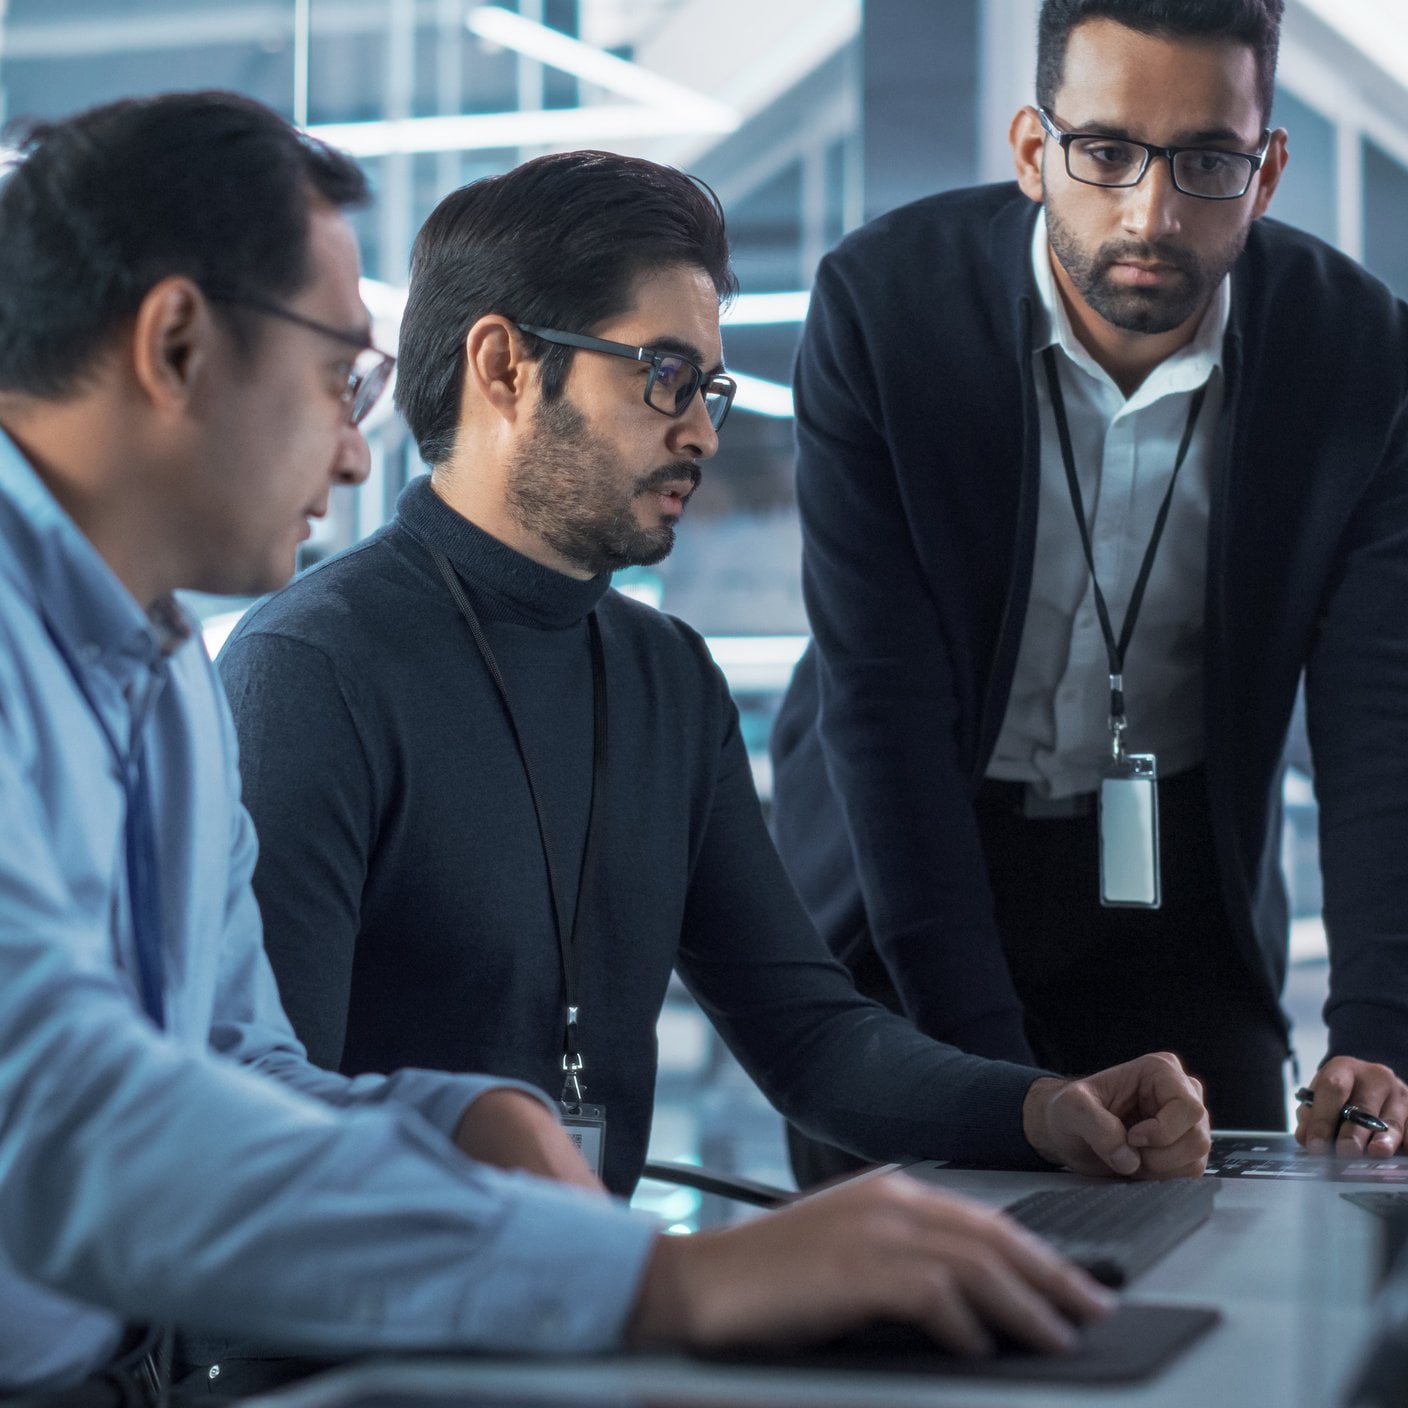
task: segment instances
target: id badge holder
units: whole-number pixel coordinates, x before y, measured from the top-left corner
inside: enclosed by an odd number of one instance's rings
[[[599,1179],[603,1176],[606,1123],[606,1111],[603,1105],[563,1100],[559,1104],[563,1127],[588,1165]]]
[[[1128,754],[1118,751],[1100,782],[1098,816],[1100,860],[1100,902],[1107,907],[1160,908],[1161,888],[1156,759],[1153,754]]]
[[[577,1008],[572,1006],[568,1011],[568,1021],[563,1061],[564,1085],[559,1103],[562,1125],[586,1163],[600,1180],[603,1176],[606,1123],[606,1111],[604,1105],[589,1103],[583,1099],[583,1088],[580,1075],[585,1065],[576,1046]]]

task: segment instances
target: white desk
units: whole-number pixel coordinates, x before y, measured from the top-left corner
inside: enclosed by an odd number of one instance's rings
[[[1330,1408],[1339,1402],[1371,1329],[1367,1312],[1382,1222],[1338,1195],[1363,1183],[1220,1178],[1216,1208],[1205,1226],[1137,1279],[1127,1294],[1131,1299],[1216,1306],[1224,1320],[1147,1384],[1127,1387],[1032,1385],[859,1372],[805,1372],[706,1365],[675,1357],[525,1363],[494,1359],[372,1363],[331,1374],[258,1401],[283,1408],[334,1408],[360,1400],[365,1408],[421,1403],[446,1408],[452,1403],[505,1405],[526,1400],[565,1405],[806,1405],[810,1408],[951,1408],[958,1404],[981,1408],[1101,1404],[1116,1408]],[[1032,1189],[1079,1181],[1067,1175],[961,1171],[926,1163],[909,1170],[926,1181],[993,1203],[1006,1203]]]

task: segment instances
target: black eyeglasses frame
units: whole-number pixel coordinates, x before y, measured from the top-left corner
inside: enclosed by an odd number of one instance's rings
[[[322,334],[364,352],[372,352],[381,360],[368,371],[360,374],[355,368],[348,374],[347,384],[340,397],[347,409],[351,424],[360,425],[389,384],[396,364],[396,357],[377,348],[370,339],[323,323],[273,302],[256,296],[220,290],[204,289],[205,297],[211,301],[245,308],[284,320]]]
[[[1153,160],[1160,157],[1167,159],[1173,184],[1180,193],[1196,199],[1219,201],[1241,199],[1247,194],[1256,173],[1263,165],[1271,137],[1271,129],[1264,129],[1259,150],[1251,153],[1199,145],[1165,147],[1107,133],[1075,131],[1068,132],[1058,126],[1051,114],[1043,107],[1037,105],[1036,110],[1044,130],[1062,149],[1068,176],[1080,183],[1103,189],[1128,189],[1138,185],[1146,174]],[[1131,180],[1116,182],[1097,182],[1078,175],[1070,167],[1070,145],[1077,139],[1102,139],[1144,149],[1145,159],[1138,172]],[[1188,190],[1179,181],[1175,157],[1187,152],[1207,152],[1222,156],[1240,158],[1248,163],[1247,179],[1241,190],[1235,194],[1217,195]]]
[[[716,433],[722,428],[737,392],[737,381],[723,373],[707,374],[692,360],[677,352],[632,345],[530,324],[516,323],[520,331],[555,344],[612,355],[651,364],[643,395],[646,406],[673,419],[684,416],[696,393],[703,392],[706,413]],[[675,410],[670,410],[655,403],[650,397],[661,371],[661,364],[666,357],[680,363],[690,371],[692,380],[690,385],[675,392]]]

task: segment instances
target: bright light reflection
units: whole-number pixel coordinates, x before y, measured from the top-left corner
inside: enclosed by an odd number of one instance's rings
[[[702,130],[726,132],[736,130],[742,120],[736,110],[705,95],[542,24],[494,5],[473,8],[465,19],[467,29],[479,36],[624,97],[655,108],[685,107],[696,114]]]
[[[313,125],[306,129],[311,136],[355,156],[364,158],[425,152],[504,149],[522,146],[574,145],[734,130],[736,120],[722,126],[705,119],[707,115],[682,108],[658,109],[632,105],[600,105],[584,108],[536,110]]]
[[[728,373],[739,384],[734,406],[741,409],[772,418],[791,418],[794,413],[792,388],[784,384],[742,373],[730,368]]]
[[[805,290],[738,295],[721,314],[721,323],[736,326],[756,326],[800,323],[804,321],[809,307],[810,293]]]

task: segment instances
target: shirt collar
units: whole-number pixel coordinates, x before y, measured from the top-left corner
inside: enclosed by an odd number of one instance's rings
[[[1170,394],[1189,392],[1207,383],[1213,372],[1221,368],[1224,340],[1231,309],[1231,277],[1230,272],[1220,283],[1190,342],[1159,364],[1129,401],[1146,404]],[[1058,289],[1052,267],[1044,208],[1039,209],[1032,234],[1031,261],[1038,297],[1039,314],[1034,331],[1034,351],[1039,352],[1048,346],[1056,346],[1072,364],[1103,384],[1114,387],[1114,383],[1076,336]]]
[[[148,616],[56,499],[13,441],[0,429],[0,576],[12,577],[12,586],[42,616],[77,661],[120,669],[142,664],[151,666],[189,639],[193,630],[189,617],[171,597],[161,599]]]

